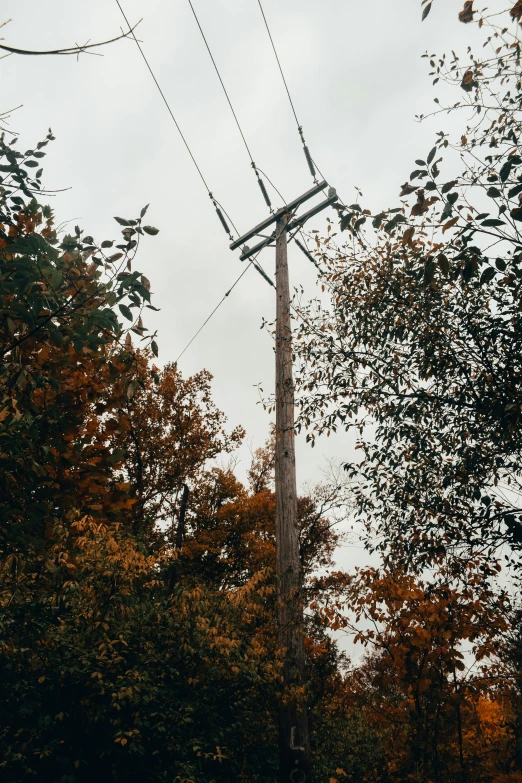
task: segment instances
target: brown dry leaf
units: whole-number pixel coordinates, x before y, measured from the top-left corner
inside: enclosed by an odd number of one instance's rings
[[[456,225],[459,219],[459,216],[457,216],[450,220],[443,226],[442,231],[444,233],[451,228]]]
[[[474,79],[472,70],[467,70],[464,75],[461,84],[462,89],[468,92],[470,92],[473,88]]]
[[[417,192],[417,203],[413,207],[411,211],[411,216],[420,216],[428,211],[429,207],[434,203],[440,199],[436,196],[426,199],[424,197],[424,192],[426,192],[422,189]]]
[[[522,18],[522,0],[518,0],[510,11],[510,14],[512,18],[522,24],[521,20]]]
[[[468,141],[466,136],[464,135],[462,135],[461,138],[461,144],[463,147],[467,146],[467,141]]]
[[[463,10],[459,12],[458,16],[459,20],[463,23],[468,23],[473,21],[473,16],[474,12],[473,7],[473,0],[466,0]]]
[[[418,189],[418,186],[415,186],[411,185],[407,182],[402,185],[402,189],[400,193],[400,196],[405,196],[410,194],[414,192]]]
[[[405,230],[401,241],[403,245],[410,244],[411,244],[413,236],[414,236],[415,229],[414,227],[410,227]]]

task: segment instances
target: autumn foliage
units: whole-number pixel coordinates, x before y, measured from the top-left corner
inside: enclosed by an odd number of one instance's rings
[[[469,110],[474,118],[455,142],[442,132],[401,188],[399,206],[380,212],[338,204],[340,236],[314,237],[325,303],[301,305],[297,341],[300,427],[313,443],[323,431],[355,430],[358,457],[344,463],[344,476],[299,497],[299,536],[304,585],[307,670],[306,701],[310,721],[315,783],[522,783],[522,640],[519,595],[521,529],[520,506],[521,209],[519,2],[510,9],[506,30],[466,1],[458,19],[486,28],[492,50],[482,59],[430,58],[433,77],[458,90],[462,100],[448,111]],[[1,138],[0,243],[0,630],[0,771],[6,782],[88,783],[93,780],[198,783],[277,781],[277,712],[283,693],[276,627],[274,436],[255,452],[242,480],[233,457],[245,434],[241,426],[231,429],[212,399],[212,376],[203,370],[187,378],[174,363],[158,366],[156,336],[148,332],[146,315],[153,306],[150,281],[136,269],[137,252],[153,253],[156,228],[144,224],[147,207],[134,219],[116,218],[121,238],[99,242],[77,227],[71,236],[56,232],[53,211],[39,203],[43,159],[51,135],[23,155]],[[347,517],[359,530],[373,564],[343,571],[338,553]],[[468,162],[464,173],[444,170],[443,157],[452,151]]]

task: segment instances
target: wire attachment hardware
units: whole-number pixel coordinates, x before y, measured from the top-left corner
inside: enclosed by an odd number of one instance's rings
[[[313,256],[303,244],[296,238],[295,237],[295,242],[296,244],[302,252],[316,267],[319,271],[321,271],[319,266],[316,260]]]
[[[303,145],[303,149],[308,165],[311,174],[316,182],[316,172],[314,164],[308,147],[306,144],[303,131],[302,126],[298,126],[299,134]]]
[[[253,160],[251,165],[255,173],[259,187],[261,191],[266,204],[270,211],[273,212],[272,204],[264,183],[260,176],[259,172]]]
[[[219,219],[222,225],[230,240],[233,241],[233,235],[224,216],[222,211],[218,205],[211,192],[209,192],[209,196],[213,204]]]
[[[275,286],[273,282],[259,265],[253,260],[252,264],[256,270],[271,286],[275,288]]]

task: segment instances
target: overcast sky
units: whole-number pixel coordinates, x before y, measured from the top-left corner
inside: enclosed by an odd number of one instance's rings
[[[70,219],[100,240],[118,235],[113,216],[133,217],[150,201],[148,221],[162,233],[144,241],[137,265],[151,281],[158,313],[149,315],[146,324],[159,331],[160,362],[173,361],[243,268],[238,253],[232,253],[204,188],[134,43],[125,39],[103,50],[104,57],[9,57],[1,61],[4,110],[23,104],[9,122],[22,137],[20,148],[31,148],[51,126],[58,140],[48,147],[44,177],[47,187],[71,189],[52,200],[59,222]],[[483,38],[475,26],[457,23],[461,0],[435,0],[430,17],[420,24],[420,0],[264,0],[264,6],[308,144],[324,175],[346,201],[354,201],[354,184],[363,189],[366,205],[377,210],[396,205],[399,186],[408,178],[414,159],[425,155],[444,119],[418,124],[413,116],[431,111],[434,94],[423,52],[461,51]],[[120,0],[132,24],[143,18],[138,33],[150,62],[210,186],[242,233],[268,214],[229,109],[186,0]],[[193,0],[256,162],[289,201],[312,186],[295,125],[256,0]],[[264,443],[270,421],[258,402],[257,383],[269,391],[274,380],[272,343],[261,327],[262,317],[273,320],[274,292],[252,268],[179,362],[185,375],[207,367],[214,376],[214,399],[227,415],[231,426],[242,423],[255,447]],[[112,38],[124,24],[115,0],[2,0],[2,19],[14,20],[2,30],[6,43],[22,48],[47,49]],[[319,480],[325,457],[350,458],[350,447],[342,437],[311,449],[298,439],[298,483]],[[290,253],[291,284],[302,284],[311,296],[315,292],[315,268],[293,247]],[[267,271],[274,272],[273,250],[266,250],[261,258]],[[324,230],[325,212],[308,227]],[[246,469],[249,453],[245,449],[240,470]]]

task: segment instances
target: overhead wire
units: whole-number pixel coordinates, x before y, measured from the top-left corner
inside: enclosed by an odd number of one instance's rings
[[[225,217],[229,220],[236,233],[240,235],[238,229],[224,208],[214,196],[193,153],[152,68],[132,28],[119,0],[115,1],[125,21],[161,97],[168,111],[213,204],[222,225],[232,241],[233,237]],[[233,115],[267,206],[273,213],[273,208],[260,174],[264,176],[281,199],[285,201],[281,193],[267,175],[257,167],[254,161],[244,133],[242,129],[211,50],[200,23],[191,0],[188,0],[190,6]],[[176,363],[182,357],[243,277],[251,266],[274,288],[274,283],[264,271],[257,259],[259,252],[248,264],[193,336],[176,359]],[[279,67],[297,124],[305,153],[311,173],[315,177],[313,162],[305,142],[302,130],[298,120],[288,87],[260,0],[258,0]],[[311,258],[311,254],[306,252],[307,257]],[[304,235],[300,232],[303,239]]]
[[[192,0],[188,0],[189,5],[198,27],[224,93],[245,147],[253,170],[257,179],[257,182],[267,207],[273,212],[272,204],[264,183],[259,174],[260,170],[256,165],[254,161],[253,156],[238,118],[220,72],[205,34],[193,4]]]
[[[230,223],[239,236],[239,232],[230,216],[222,205],[213,195],[179,124],[152,68],[132,28],[119,0],[115,1],[124,19],[165,105],[206,189],[221,222],[231,241],[233,239],[226,218]],[[244,269],[185,347],[176,359],[176,363],[187,350],[243,277],[251,266],[274,288],[274,283],[264,271],[257,260],[257,254]],[[256,175],[267,204],[271,208],[270,201],[251,156],[249,148],[223,82],[192,5],[189,0],[193,12],[204,39],[230,106],[248,152]]]
[[[222,225],[232,242],[233,236],[223,214],[225,213],[237,234],[239,234],[232,221],[223,208],[215,198],[209,186],[181,128],[165,95],[153,70],[132,28],[119,0],[115,1],[125,21],[151,76],[166,107],[184,144],[195,167],[213,204]]]
[[[303,128],[299,121],[293,100],[290,91],[275,44],[261,0],[257,0],[265,25],[272,47],[284,85],[290,104],[298,129],[309,168],[316,183],[317,181],[315,170],[319,174],[322,180],[326,180],[315,160],[313,159],[305,142]],[[344,203],[339,197],[339,201],[346,207]]]
[[[261,0],[257,0],[267,32],[290,104],[292,112],[296,122],[306,160],[311,174],[315,183],[317,184],[317,172],[322,180],[326,180],[316,162],[312,157],[305,140],[303,128],[299,120],[297,113],[275,44]],[[296,239],[296,244],[306,257],[319,269],[320,268],[310,252],[307,245],[305,237],[302,231],[299,231],[304,244],[302,244]],[[277,193],[281,196],[273,184],[274,183],[270,183]],[[341,204],[346,207],[342,199],[338,198]]]
[[[314,182],[317,184],[317,172],[323,181],[325,179],[319,168],[313,159],[305,140],[303,128],[299,120],[297,113],[290,91],[282,66],[261,0],[257,0],[274,54],[282,79],[296,123],[307,163]],[[307,247],[306,240],[301,229],[299,232],[303,241],[303,245],[296,239],[296,244],[306,257],[319,269],[320,268]],[[265,174],[266,178],[282,199],[282,196]]]
[[[313,160],[305,140],[303,128],[298,118],[297,113],[291,95],[277,50],[261,0],[257,0],[264,22],[272,47],[277,63],[285,88],[291,107],[297,126],[306,160],[313,179],[317,184],[317,176]]]
[[[183,349],[176,359],[175,365],[192,344],[217,311],[252,265],[270,285],[274,286],[274,284],[258,264],[257,259],[257,254],[242,271],[229,290],[225,294],[193,336]]]

